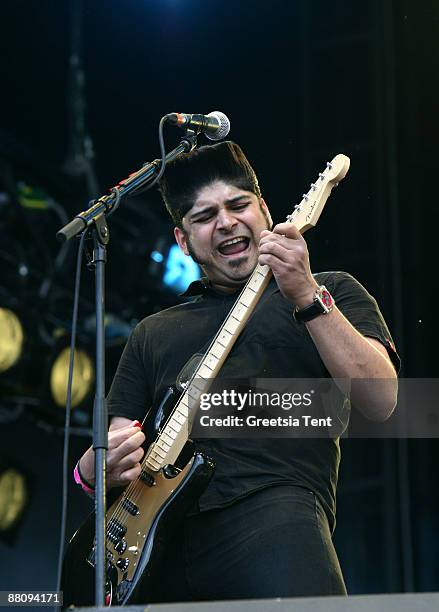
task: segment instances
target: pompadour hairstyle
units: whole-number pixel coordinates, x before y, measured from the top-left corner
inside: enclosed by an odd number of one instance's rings
[[[231,141],[222,141],[224,142],[199,147],[188,154],[182,155],[167,165],[165,172],[160,182],[160,191],[166,207],[175,225],[182,228],[182,219],[192,207],[196,198],[196,194],[200,189],[213,182],[219,180],[229,183],[236,187],[253,193],[260,198],[261,193],[255,172],[239,146]]]

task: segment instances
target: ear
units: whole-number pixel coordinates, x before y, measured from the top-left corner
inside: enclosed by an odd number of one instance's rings
[[[187,237],[186,232],[182,229],[178,227],[174,227],[174,234],[176,241],[180,248],[186,256],[189,256],[189,252],[187,248]]]
[[[261,202],[261,206],[269,222],[270,230],[273,226],[273,222],[271,217],[270,212],[266,203],[264,199],[262,197],[260,201]]]

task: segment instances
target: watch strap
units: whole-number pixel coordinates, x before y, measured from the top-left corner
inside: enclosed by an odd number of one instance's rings
[[[313,302],[307,306],[301,309],[295,308],[293,314],[295,319],[300,322],[307,322],[321,315],[326,314],[332,311],[334,305],[334,301],[331,295],[324,285],[321,285],[316,291]]]

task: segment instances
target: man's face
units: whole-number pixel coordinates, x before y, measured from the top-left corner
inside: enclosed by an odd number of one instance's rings
[[[215,181],[198,191],[194,204],[183,219],[183,230],[175,228],[175,238],[186,255],[191,255],[196,262],[200,264],[213,285],[224,291],[233,291],[245,282],[257,264],[260,231],[271,228],[271,219],[266,203],[251,192],[243,190],[222,181]]]

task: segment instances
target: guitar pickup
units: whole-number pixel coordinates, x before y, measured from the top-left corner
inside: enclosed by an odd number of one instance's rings
[[[155,480],[153,476],[151,474],[144,470],[142,470],[140,476],[140,480],[148,486],[150,486],[150,487],[155,485]]]
[[[112,518],[108,523],[107,530],[107,537],[113,544],[117,542],[122,539],[125,534],[128,528],[122,524],[116,519]]]
[[[139,514],[139,510],[137,505],[133,503],[130,499],[126,497],[123,501],[121,506],[133,516],[135,516]]]

